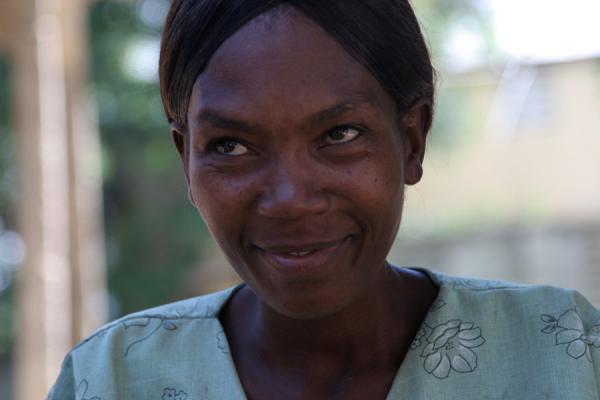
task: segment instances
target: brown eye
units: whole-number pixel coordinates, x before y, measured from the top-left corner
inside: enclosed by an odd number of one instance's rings
[[[346,126],[342,126],[334,129],[328,132],[326,138],[326,144],[341,144],[345,143],[350,142],[359,136],[362,132],[361,130],[353,127]]]
[[[235,140],[231,139],[225,139],[218,142],[214,144],[214,150],[218,153],[223,155],[232,156],[236,156],[245,154],[248,152],[248,148],[242,144]]]

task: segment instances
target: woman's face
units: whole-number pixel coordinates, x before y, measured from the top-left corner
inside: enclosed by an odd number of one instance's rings
[[[192,200],[232,265],[243,279],[266,304],[281,314],[295,318],[314,318],[334,313],[360,300],[379,282],[385,269],[385,259],[396,234],[401,218],[404,185],[416,183],[420,177],[420,163],[424,149],[426,105],[404,116],[397,115],[394,101],[371,74],[315,23],[298,13],[258,17],[229,38],[215,53],[206,69],[197,79],[191,97],[186,130],[173,127],[175,140],[182,157]]]

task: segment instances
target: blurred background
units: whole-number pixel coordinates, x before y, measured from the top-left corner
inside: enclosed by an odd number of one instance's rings
[[[40,400],[56,378],[60,362],[70,347],[104,322],[133,311],[226,287],[238,280],[213,244],[205,227],[187,200],[183,176],[163,114],[157,84],[157,61],[161,28],[169,0],[3,0],[0,4],[0,399]],[[423,182],[408,190],[404,222],[389,260],[401,266],[420,266],[459,275],[574,287],[600,306],[600,45],[599,0],[571,0],[568,6],[560,0],[413,0],[439,72],[436,120],[430,138]]]

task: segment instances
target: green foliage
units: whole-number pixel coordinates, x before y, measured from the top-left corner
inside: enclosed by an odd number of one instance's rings
[[[146,26],[139,18],[134,4],[115,1],[99,1],[90,10],[92,90],[99,107],[99,122],[103,147],[105,223],[107,245],[109,289],[118,306],[113,312],[112,317],[135,310],[174,300],[184,295],[179,290],[186,271],[201,259],[208,237],[207,232],[196,212],[187,201],[184,177],[163,112],[156,80],[139,80],[127,73],[124,63],[133,44],[140,41],[157,42],[160,34],[159,28]]]
[[[483,45],[482,56],[484,64],[494,59],[496,52],[494,32],[490,12],[485,6],[485,2],[480,0],[415,0],[413,4],[424,34],[430,48],[434,65],[438,72],[435,116],[431,134],[429,136],[430,151],[448,152],[457,150],[477,136],[469,122],[472,121],[471,108],[465,88],[456,87],[450,88],[443,84],[450,74],[446,68],[451,65],[455,56],[448,47],[453,29],[457,27],[468,30],[482,39]]]
[[[9,63],[5,57],[0,57],[0,216],[8,226],[12,226],[14,222],[12,207],[14,200],[14,184],[15,178],[13,137],[10,132],[11,92]]]
[[[444,58],[452,57],[452,54],[444,54],[444,44],[447,42],[449,30],[456,24],[467,19],[473,21],[478,32],[484,39],[487,52],[490,53],[494,50],[495,41],[493,28],[488,10],[484,6],[484,2],[480,0],[414,0],[415,11],[423,28],[423,32],[427,39],[431,47],[434,58],[442,62]]]
[[[14,327],[15,323],[14,314],[16,300],[14,285],[11,285],[10,287],[0,293],[0,359],[8,353],[9,353],[14,341],[14,335],[15,331]]]
[[[0,57],[0,237],[7,229],[14,229],[14,207],[15,203],[14,192],[15,173],[13,136],[10,130],[11,92],[10,79],[10,69],[6,57]],[[14,339],[14,307],[16,300],[14,285],[14,270],[0,263],[0,358],[9,351]]]

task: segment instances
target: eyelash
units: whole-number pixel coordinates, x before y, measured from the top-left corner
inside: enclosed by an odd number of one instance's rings
[[[236,154],[232,154],[219,151],[219,148],[228,144],[234,143],[243,146],[248,150],[248,146],[241,141],[237,139],[230,137],[221,138],[215,139],[209,142],[207,146],[207,151],[210,152],[225,156],[236,156]],[[354,141],[364,133],[364,129],[360,127],[351,125],[340,125],[328,130],[325,134],[325,138],[330,138],[331,134],[345,131],[350,130],[356,131],[356,135],[347,141],[336,143],[326,143],[321,147],[340,145],[349,143]]]
[[[325,145],[333,145],[346,144],[352,142],[358,138],[364,133],[364,129],[360,127],[351,125],[340,125],[328,131],[327,132],[325,136],[329,138],[331,134],[345,131],[349,130],[353,130],[356,131],[356,136],[352,137],[350,140],[339,143],[329,143]]]
[[[241,141],[237,139],[229,137],[219,138],[213,140],[209,142],[206,148],[208,153],[214,153],[225,156],[235,156],[235,154],[226,153],[221,151],[219,151],[219,147],[222,147],[232,143],[238,144],[248,149],[248,146]]]

